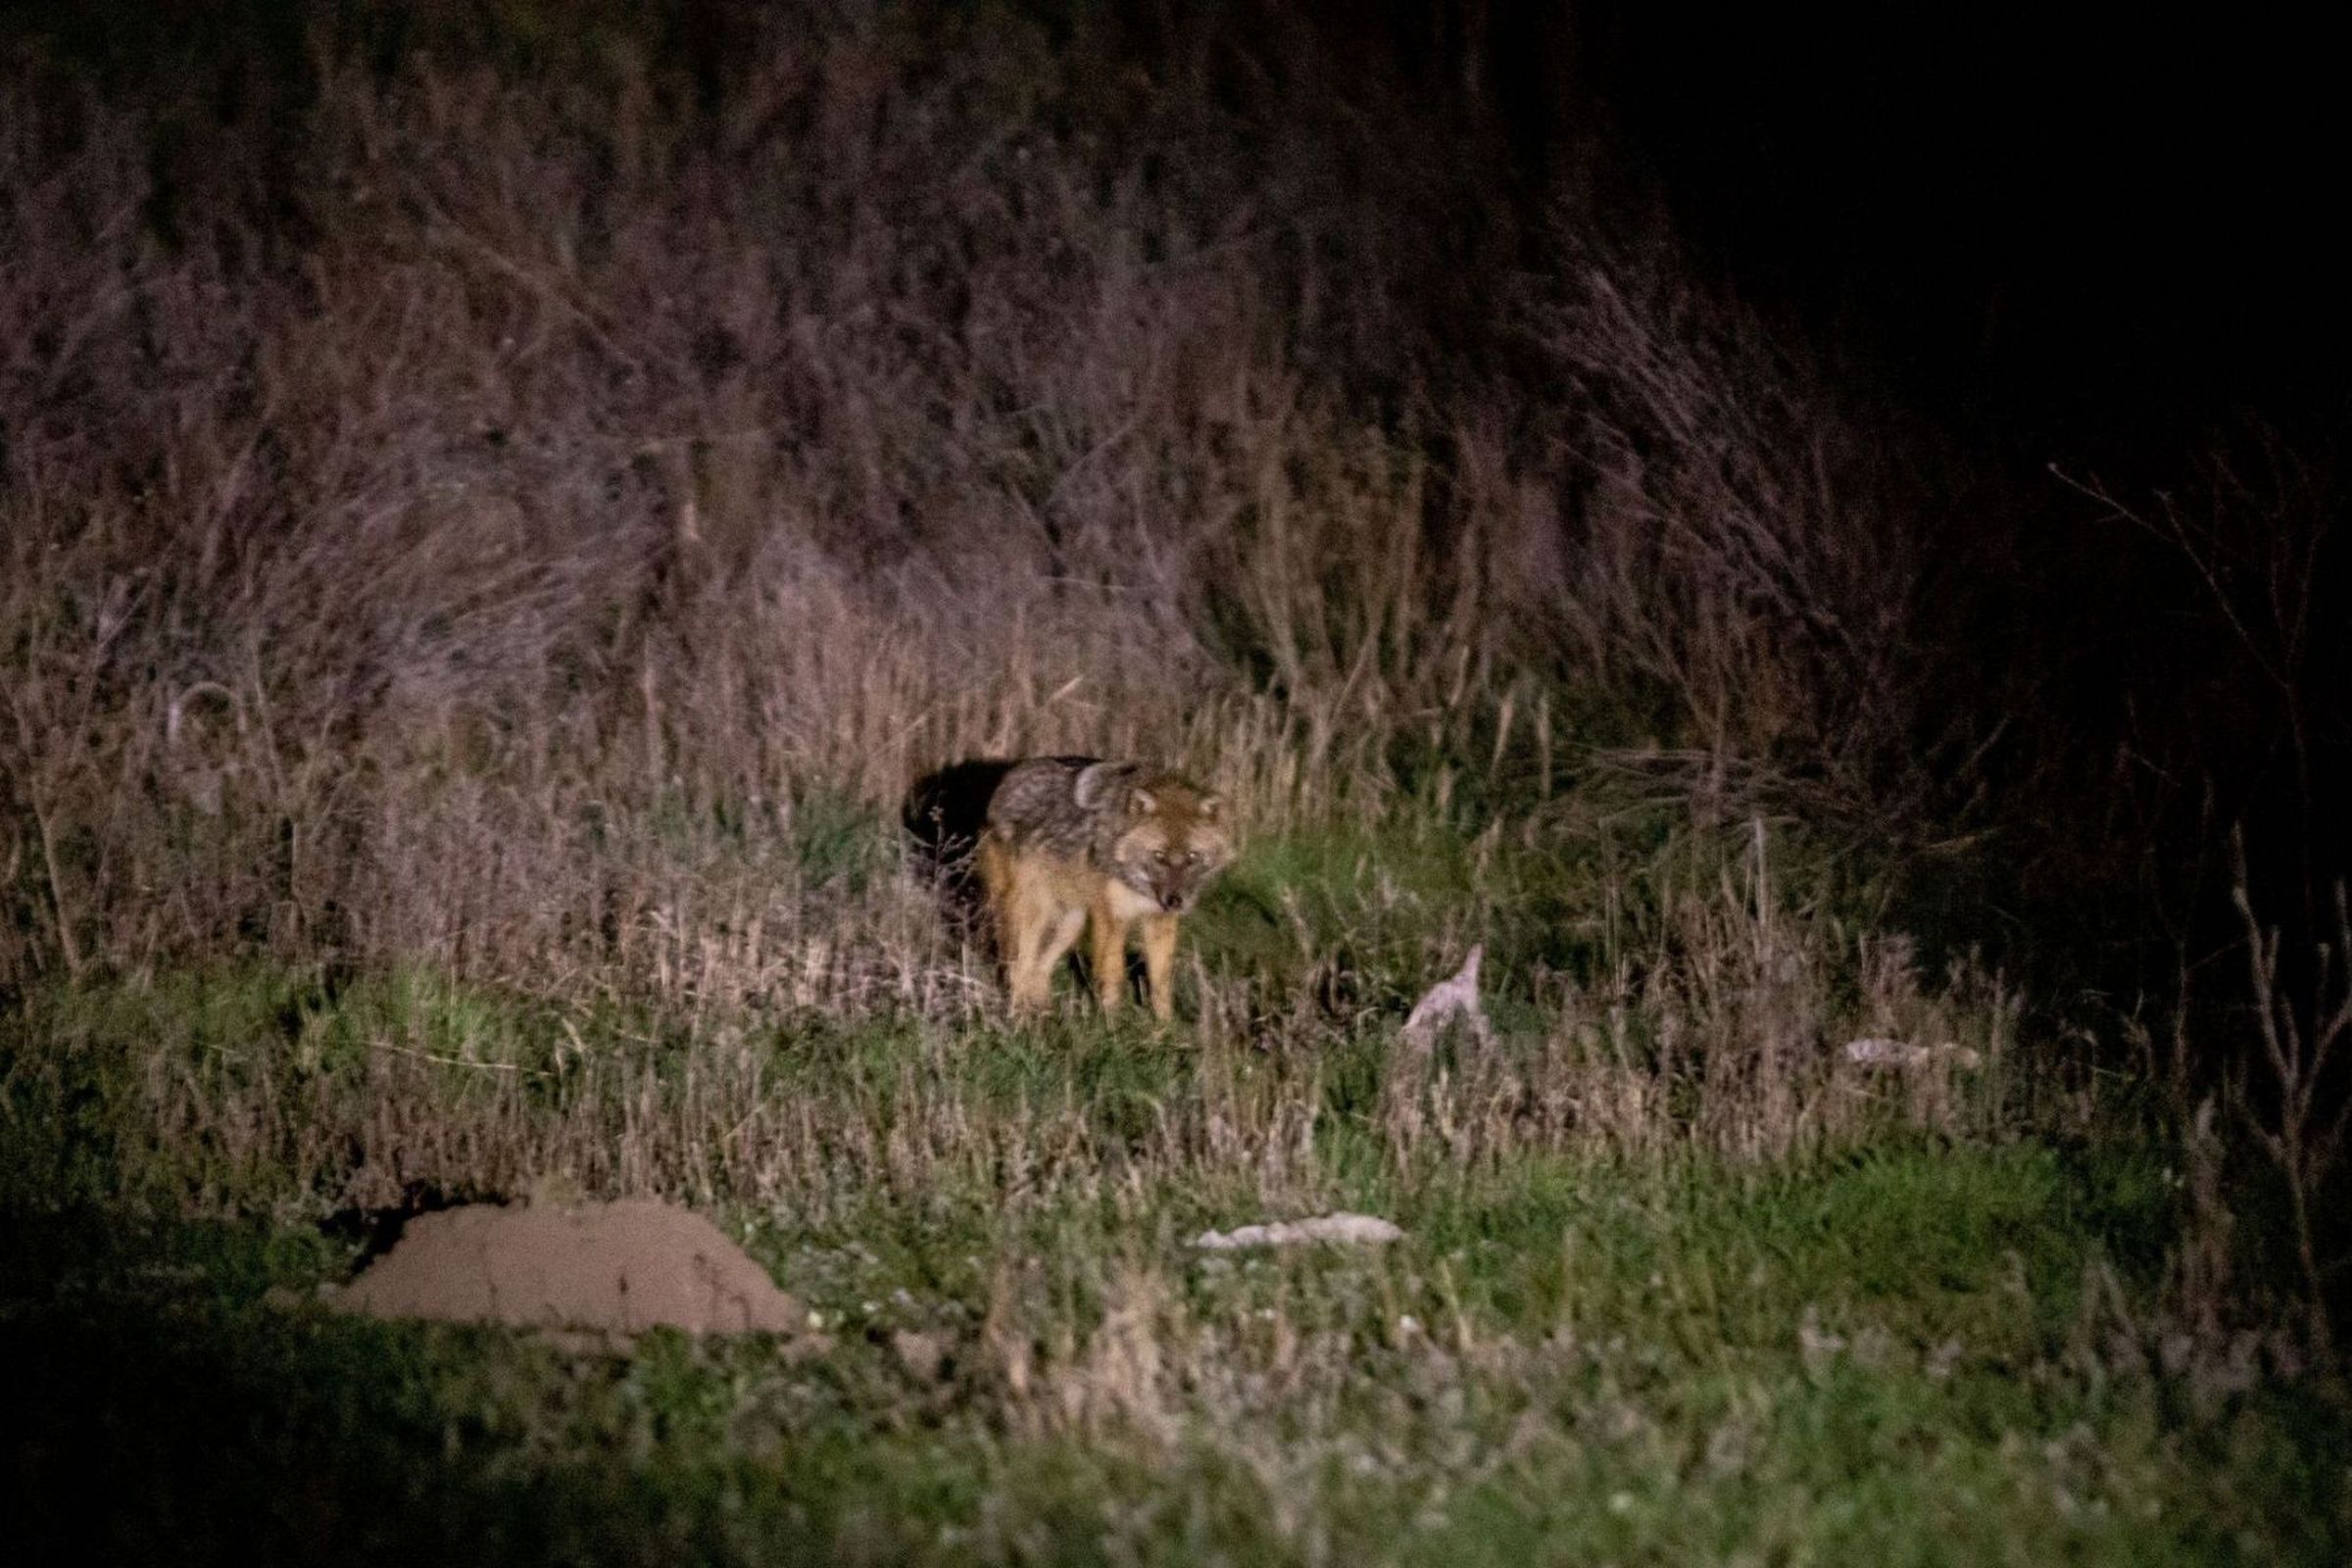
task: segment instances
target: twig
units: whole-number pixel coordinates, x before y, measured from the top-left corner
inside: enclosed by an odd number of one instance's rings
[[[480,1061],[462,1058],[377,1041],[375,1049],[446,1065],[483,1070],[508,1072],[542,1078],[550,1078],[554,1075],[542,1069],[524,1067],[516,1063]]]

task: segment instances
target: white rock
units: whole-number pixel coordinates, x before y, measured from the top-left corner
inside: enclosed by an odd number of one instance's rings
[[[1947,1059],[1964,1068],[1976,1068],[1981,1059],[1977,1051],[1948,1042],[1936,1045],[1926,1045],[1885,1038],[1863,1038],[1848,1042],[1842,1050],[1847,1061],[1862,1065],[1912,1068]]]
[[[1383,1245],[1402,1239],[1404,1233],[1394,1224],[1378,1217],[1347,1212],[1337,1212],[1303,1220],[1243,1226],[1228,1233],[1205,1231],[1193,1243],[1196,1248],[1211,1250],[1234,1250],[1253,1248],[1294,1246],[1320,1243]]]

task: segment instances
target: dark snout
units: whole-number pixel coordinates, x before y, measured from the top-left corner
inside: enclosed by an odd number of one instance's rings
[[[1189,901],[1189,892],[1180,889],[1168,888],[1160,891],[1158,898],[1162,910],[1171,913],[1183,913]]]

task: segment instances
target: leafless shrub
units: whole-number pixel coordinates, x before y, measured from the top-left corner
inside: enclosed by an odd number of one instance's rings
[[[1623,247],[1561,222],[1562,262],[1529,308],[1523,331],[1567,392],[1547,413],[1547,466],[1565,497],[1552,628],[1587,678],[1634,706],[1665,708],[1678,721],[1620,760],[1657,771],[1732,815],[1797,802],[1869,816],[1874,832],[1924,832],[1936,791],[1958,801],[1989,734],[1986,706],[1939,706],[1934,671],[1949,610],[1936,581],[1949,503],[1923,476],[1946,465],[1935,443],[1887,418],[1864,419],[1809,358],[1746,312],[1694,290],[1671,249]]]

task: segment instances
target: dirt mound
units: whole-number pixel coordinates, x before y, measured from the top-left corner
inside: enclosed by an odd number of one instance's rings
[[[341,1308],[380,1317],[490,1322],[627,1334],[664,1325],[694,1333],[791,1332],[808,1328],[806,1310],[705,1218],[656,1200],[558,1206],[466,1206],[421,1215],[409,1223],[396,1246],[338,1296]]]

